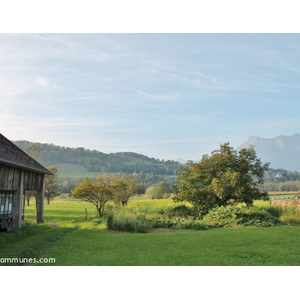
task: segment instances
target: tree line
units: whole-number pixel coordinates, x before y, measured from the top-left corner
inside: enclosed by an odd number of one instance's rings
[[[262,185],[261,190],[264,190],[269,192],[272,191],[277,191],[281,192],[286,191],[300,191],[300,182],[299,180],[297,181],[289,181],[276,183],[274,182],[266,182]]]
[[[296,171],[289,171],[282,169],[275,169],[269,168],[269,170],[265,173],[264,180],[266,183],[273,182],[274,182],[275,179],[279,184],[279,182],[296,181],[300,181],[300,173]]]
[[[161,160],[145,156],[145,155],[129,152],[112,153],[108,154],[95,150],[85,149],[81,147],[77,148],[73,148],[60,146],[56,146],[52,144],[37,143],[33,143],[26,141],[15,141],[14,143],[24,151],[30,147],[34,147],[40,149],[39,162],[46,166],[52,166],[61,163],[79,164],[84,166],[87,171],[100,173],[104,172],[109,173],[122,173],[131,174],[135,172],[153,173],[155,175],[174,175],[183,167],[180,163],[173,160]]]

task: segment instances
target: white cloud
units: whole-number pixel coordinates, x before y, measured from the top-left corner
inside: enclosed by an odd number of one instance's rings
[[[51,140],[51,142],[72,140],[80,145],[97,144],[101,151],[101,144],[117,148],[121,151],[123,146],[132,149],[150,149],[157,151],[171,152],[182,144],[183,151],[187,151],[195,145],[208,144],[210,134],[215,139],[221,139],[226,132],[226,139],[237,134],[248,134],[252,130],[266,130],[270,136],[272,130],[278,130],[281,124],[276,117],[276,109],[282,114],[289,113],[284,120],[293,120],[285,126],[297,127],[298,122],[295,116],[297,111],[299,56],[296,48],[292,49],[289,41],[284,48],[281,44],[282,36],[274,36],[270,42],[263,40],[260,36],[210,35],[199,35],[87,34],[42,34],[0,35],[0,107],[1,131],[10,132],[19,138]],[[271,119],[268,107],[273,104],[272,116],[274,123],[268,121]],[[177,152],[176,156],[188,157],[182,153]],[[265,104],[269,98],[270,105]],[[293,39],[299,39],[297,34]]]
[[[33,84],[37,86],[37,87],[46,88],[44,87],[48,87],[52,84],[51,83],[50,79],[42,76],[37,76],[33,78]]]

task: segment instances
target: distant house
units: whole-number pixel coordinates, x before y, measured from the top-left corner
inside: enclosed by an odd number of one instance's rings
[[[10,141],[1,134],[0,135],[0,229],[5,229],[9,232],[22,227],[22,217],[24,210],[24,195],[25,191],[37,191],[37,201],[36,205],[37,211],[37,223],[43,222],[44,200],[44,192],[45,174],[53,174]]]

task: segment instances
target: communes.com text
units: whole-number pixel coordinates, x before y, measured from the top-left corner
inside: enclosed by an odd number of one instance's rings
[[[34,258],[0,258],[0,264],[20,264],[18,265],[26,264],[39,264],[56,263],[55,258],[38,258],[40,259]]]

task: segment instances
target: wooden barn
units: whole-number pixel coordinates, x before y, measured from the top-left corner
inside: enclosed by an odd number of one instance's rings
[[[25,191],[37,191],[37,201],[36,205],[37,211],[37,223],[43,222],[44,200],[44,192],[45,174],[53,174],[10,141],[1,134],[0,135],[0,229],[5,229],[9,232],[22,227],[22,217],[24,213],[24,197]]]

